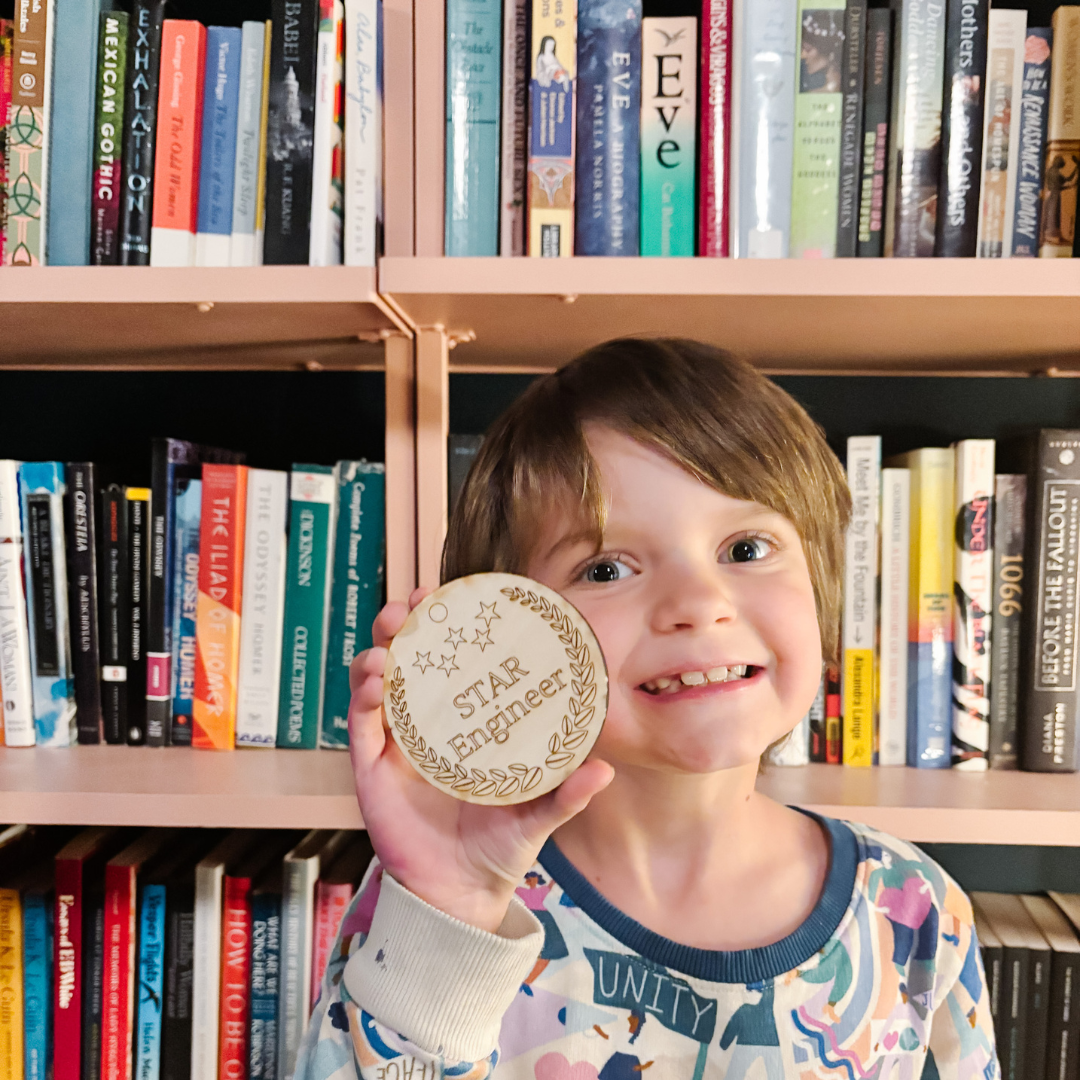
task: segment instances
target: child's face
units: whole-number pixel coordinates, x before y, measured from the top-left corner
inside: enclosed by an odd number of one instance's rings
[[[590,427],[587,440],[601,473],[609,508],[603,547],[598,555],[570,518],[548,522],[526,572],[569,599],[589,621],[603,649],[609,676],[609,714],[594,753],[612,762],[672,772],[701,774],[756,763],[764,750],[796,725],[814,700],[821,673],[821,646],[812,584],[798,532],[785,517],[758,504],[733,498],[704,485],[666,457],[606,428]],[[700,674],[747,664],[748,677],[725,682],[702,682]]]

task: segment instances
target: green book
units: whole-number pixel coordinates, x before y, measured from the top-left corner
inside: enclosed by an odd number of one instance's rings
[[[286,569],[286,587],[281,685],[277,742],[278,747],[313,749],[317,743],[318,724],[322,709],[331,569],[334,506],[336,493],[335,470],[328,466],[293,464],[290,478],[289,542]]]
[[[360,461],[342,461],[337,464],[336,534],[334,543],[332,584],[320,743],[323,747],[345,749],[348,745],[348,710],[350,699],[349,669],[354,656],[372,645],[372,624],[382,602],[385,552],[385,465]]]
[[[838,210],[843,98],[841,80],[844,38],[845,0],[799,0],[799,43],[795,116],[790,253],[792,257],[830,258],[835,256]]]

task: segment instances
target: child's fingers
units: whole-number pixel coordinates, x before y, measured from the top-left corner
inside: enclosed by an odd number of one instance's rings
[[[436,590],[428,586],[422,586],[413,590],[409,598],[409,610],[414,609],[422,600]]]
[[[387,650],[382,647],[375,647],[359,653],[352,661],[349,669],[350,691],[354,691],[368,676],[376,675],[380,678],[384,675]]]
[[[409,608],[400,601],[392,601],[384,606],[374,620],[372,628],[374,646],[379,647],[386,647],[403,626],[408,614]]]
[[[369,678],[354,691],[351,699],[348,719],[350,732],[349,748],[354,772],[358,782],[381,756],[386,744],[386,730],[383,723],[380,692],[373,706],[370,699],[375,696],[372,684],[378,683],[381,687],[381,680]]]
[[[609,763],[596,759],[589,759],[573,772],[556,790],[522,807],[525,814],[522,823],[522,829],[536,837],[541,836],[545,839],[561,825],[584,809],[593,797],[610,783],[614,776],[614,770]]]

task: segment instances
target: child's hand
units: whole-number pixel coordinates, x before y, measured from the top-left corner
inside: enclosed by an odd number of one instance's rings
[[[434,788],[413,769],[388,733],[383,713],[384,673],[388,644],[404,624],[409,611],[432,590],[418,589],[410,596],[409,607],[399,601],[385,605],[373,624],[374,647],[358,655],[351,665],[350,748],[358,800],[372,844],[384,868],[401,884],[433,906],[458,919],[494,933],[502,922],[516,887],[552,831],[585,807],[613,778],[613,768],[603,761],[586,761],[559,788],[531,802],[506,806],[484,806],[462,802]]]

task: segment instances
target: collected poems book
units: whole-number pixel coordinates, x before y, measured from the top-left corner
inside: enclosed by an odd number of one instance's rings
[[[1019,121],[1019,146],[1015,179],[1014,210],[1011,257],[1037,257],[1041,222],[1042,152],[1046,139],[1049,104],[1050,70],[1052,31],[1049,27],[1028,27],[1024,50],[1024,62],[1021,115]]]
[[[1080,171],[1080,111],[1075,104],[1080,94],[1080,7],[1063,5],[1055,10],[1052,17],[1053,42],[1050,75],[1049,113],[1045,149],[1042,195],[1042,216],[1039,257],[1072,258],[1077,218],[1077,176]]]
[[[0,700],[3,704],[3,733],[6,746],[33,746],[35,742],[34,713],[31,674],[31,665],[23,566],[24,535],[18,488],[18,462],[8,459],[0,459],[0,636],[5,646],[0,652]]]
[[[882,468],[881,473],[881,546],[879,658],[878,681],[879,710],[878,763],[883,766],[902,766],[907,764],[908,636],[908,621],[910,509],[910,473],[908,469]]]
[[[990,699],[989,759],[991,768],[1017,769],[1018,753],[1018,696],[1022,652],[1021,625],[1027,587],[1024,562],[1027,498],[1027,477],[1023,474],[999,474],[995,477],[993,550],[994,558],[994,597],[991,671],[993,679],[993,692]]]

